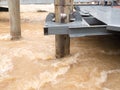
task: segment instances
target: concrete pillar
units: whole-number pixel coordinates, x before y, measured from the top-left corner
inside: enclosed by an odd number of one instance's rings
[[[9,11],[10,19],[10,26],[11,26],[10,30],[11,38],[12,36],[11,40],[17,40],[21,38],[21,30],[20,17],[20,0],[8,0]]]

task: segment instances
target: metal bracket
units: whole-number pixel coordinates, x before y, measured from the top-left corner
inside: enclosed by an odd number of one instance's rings
[[[79,12],[73,12],[72,15],[73,18],[70,19],[70,21],[72,21],[74,17],[74,22],[66,23],[68,24],[62,23],[58,23],[54,22],[55,14],[53,13],[49,13],[47,17],[46,18],[46,22],[44,28],[44,33],[45,35],[58,34],[69,34],[69,26],[73,26],[76,25],[77,22],[81,22],[82,20],[82,18]]]
[[[70,21],[73,21],[71,22],[66,24],[64,23],[60,23],[54,22],[55,14],[53,13],[48,14],[47,18],[46,19],[46,23],[44,27],[44,35],[62,35],[67,34],[71,37],[80,37],[84,36],[99,35],[105,35],[112,34],[106,30],[106,25],[94,25],[92,26],[87,23],[81,15],[79,11],[76,11],[72,13],[71,16]]]

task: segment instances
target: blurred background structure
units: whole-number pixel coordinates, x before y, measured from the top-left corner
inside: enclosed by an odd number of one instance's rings
[[[54,3],[54,0],[20,0],[20,3],[23,4],[47,4]],[[83,3],[81,4],[85,3],[89,4],[90,3],[95,4],[93,3],[98,3],[99,1],[99,4],[104,4],[104,2],[105,0],[74,0],[75,3]],[[0,0],[0,5],[6,5],[7,4],[7,0]],[[115,1],[113,0],[107,0],[109,2]],[[115,0],[119,3],[120,1],[120,0]]]

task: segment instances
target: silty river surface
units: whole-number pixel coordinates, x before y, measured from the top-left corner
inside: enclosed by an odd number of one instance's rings
[[[45,18],[48,13],[46,12],[25,12],[21,13],[22,38],[21,40],[17,41],[10,41],[9,29],[10,29],[8,12],[0,12],[0,90],[120,90],[120,36],[99,36],[89,37],[75,38],[71,38],[71,55],[62,59],[56,59],[54,55],[55,55],[55,39],[54,35],[52,36],[44,36],[43,33],[43,26]]]

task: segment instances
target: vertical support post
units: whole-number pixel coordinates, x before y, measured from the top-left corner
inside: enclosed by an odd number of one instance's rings
[[[70,16],[69,18],[71,12],[73,11],[73,0],[55,0],[55,21],[59,23],[67,23],[71,20],[69,20]],[[56,58],[61,58],[70,54],[70,39],[69,35],[57,35],[55,36],[56,50]],[[65,16],[66,14],[66,19],[65,17],[63,18],[62,16]]]
[[[11,36],[11,40],[16,40],[20,39],[21,35],[21,31],[20,18],[20,0],[8,0],[9,11],[10,19],[10,24],[11,26],[10,33],[12,37]]]

